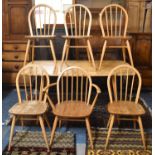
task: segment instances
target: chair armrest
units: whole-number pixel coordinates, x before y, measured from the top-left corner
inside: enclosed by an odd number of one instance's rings
[[[57,83],[54,83],[50,84],[43,89],[43,92],[46,92],[49,88],[57,85]]]
[[[32,36],[28,35],[24,37],[27,39],[33,40],[38,39],[53,39],[57,36],[53,35],[36,35]]]
[[[92,110],[96,102],[97,98],[99,94],[100,92],[101,94],[101,91],[99,87],[95,84],[92,84],[92,86],[96,89],[96,93],[97,92],[93,101],[91,105]]]
[[[101,89],[95,84],[92,84],[92,85],[96,90],[96,91],[98,94],[101,93]]]

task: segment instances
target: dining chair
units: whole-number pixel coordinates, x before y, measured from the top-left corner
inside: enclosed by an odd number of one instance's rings
[[[28,54],[30,51],[30,47],[32,48],[31,53],[31,57],[33,63],[34,61],[34,55],[36,51],[34,50],[37,48],[50,48],[51,52],[51,57],[53,58],[54,64],[54,70],[56,66],[56,59],[54,47],[53,41],[55,37],[55,30],[57,18],[56,17],[56,13],[54,9],[52,7],[45,4],[39,4],[34,6],[33,6],[29,12],[28,17],[28,23],[29,27],[30,35],[25,37],[28,39],[25,57],[24,62],[24,66],[26,63],[26,59],[27,61]],[[40,45],[40,41],[43,41],[41,40],[46,40],[46,45]],[[37,43],[39,40],[39,46],[38,43]]]
[[[65,40],[62,56],[62,60],[61,67],[62,68],[64,61],[67,61],[69,52],[69,49],[72,48],[76,49],[77,48],[86,49],[87,54],[89,62],[92,63],[93,67],[96,68],[95,65],[93,54],[90,42],[90,37],[91,39],[90,32],[92,21],[92,16],[90,10],[85,6],[81,4],[73,4],[75,5],[71,5],[66,11],[65,9],[64,24],[66,35],[64,36],[62,36]],[[79,41],[77,40],[83,40],[83,45],[79,45],[78,41],[77,43],[76,41],[76,45],[71,45],[71,40]]]
[[[49,102],[52,108],[53,113],[55,117],[51,133],[50,145],[52,145],[53,140],[58,121],[64,121],[62,120],[71,121],[85,121],[88,134],[92,150],[93,148],[93,143],[90,126],[89,117],[91,114],[95,105],[97,98],[100,92],[100,88],[96,85],[92,83],[92,80],[89,74],[81,68],[76,66],[71,66],[64,70],[59,76],[56,83],[50,84],[45,90],[53,87],[54,85],[57,89],[57,102],[55,105],[49,95],[47,94]],[[96,91],[93,92],[91,91],[95,88]]]
[[[9,145],[8,150],[12,149],[11,148],[15,124],[15,123],[18,118],[21,122],[23,126],[24,125],[24,121],[31,121],[36,120],[40,122],[40,124],[42,131],[43,137],[45,141],[47,149],[49,150],[49,147],[47,138],[44,123],[44,119],[50,129],[50,125],[46,116],[46,113],[48,109],[48,103],[46,102],[47,98],[46,94],[43,94],[43,88],[49,85],[49,77],[47,73],[42,67],[35,64],[29,64],[25,66],[18,72],[16,79],[16,88],[17,90],[18,102],[9,109],[9,112],[12,117],[11,129],[10,134]],[[48,92],[48,89],[46,89],[46,92]]]
[[[103,59],[105,55],[105,52],[107,48],[118,49],[118,48],[122,49],[123,60],[126,61],[126,48],[128,53],[129,59],[129,61],[132,66],[134,65],[133,62],[131,50],[130,44],[129,42],[130,36],[127,36],[128,17],[127,11],[120,5],[116,4],[111,4],[106,6],[101,10],[101,11],[99,15],[99,20],[100,26],[102,33],[102,37],[104,41],[101,54],[100,61],[98,69],[100,70],[102,65]]]
[[[111,70],[111,71],[108,76],[107,83],[110,101],[107,106],[107,110],[110,115],[109,120],[107,125],[108,129],[108,132],[106,140],[105,148],[107,148],[111,132],[114,122],[115,119],[127,121],[130,120],[136,122],[138,122],[142,139],[142,144],[143,142],[144,149],[146,149],[146,147],[144,135],[144,130],[143,128],[141,116],[145,114],[145,111],[143,107],[139,102],[140,93],[141,89],[142,82],[140,74],[137,69],[134,68],[134,67],[127,64],[123,64],[118,66]]]

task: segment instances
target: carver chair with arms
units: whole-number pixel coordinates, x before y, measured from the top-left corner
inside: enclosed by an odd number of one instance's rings
[[[73,67],[69,67],[62,72],[59,76],[57,82],[58,83],[50,84],[48,87],[47,85],[47,89],[50,87],[56,86],[57,90],[57,97],[58,101],[56,105],[54,105],[50,97],[48,95],[49,102],[51,105],[53,113],[55,116],[53,127],[51,134],[50,144],[51,146],[53,141],[55,130],[56,130],[57,122],[62,120],[73,121],[85,121],[92,150],[93,148],[93,143],[90,126],[89,119],[89,117],[91,114],[95,105],[98,95],[100,92],[100,90],[98,86],[92,83],[91,77],[88,74],[88,73],[79,67],[77,67],[71,66]],[[95,87],[95,94],[93,95],[92,91]]]

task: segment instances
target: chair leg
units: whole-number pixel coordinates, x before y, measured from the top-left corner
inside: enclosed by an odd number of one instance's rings
[[[86,47],[88,59],[89,63],[91,63],[90,54],[89,53],[89,49],[87,48]]]
[[[50,146],[51,146],[53,141],[56,128],[58,120],[58,119],[57,115],[54,120],[53,127],[51,133]]]
[[[62,123],[61,119],[60,121],[59,119],[59,129],[61,127]]]
[[[89,40],[87,40],[87,44],[90,56],[92,63],[93,66],[96,70],[96,68],[95,64],[92,50],[91,45]]]
[[[30,42],[32,41],[28,40],[26,50],[24,61],[24,67],[26,65],[28,53],[29,52],[30,44]]]
[[[117,116],[117,121],[119,127],[120,124],[120,116]]]
[[[10,133],[9,143],[8,150],[9,152],[11,148],[11,143],[13,138],[14,128],[15,126],[16,116],[13,116],[12,121]]]
[[[107,127],[108,129],[110,124],[111,119],[111,115],[110,115],[108,120]]]
[[[52,40],[48,41],[50,42],[51,51],[52,53],[53,59],[56,65],[56,57],[54,48],[53,41]]]
[[[141,134],[143,145],[145,150],[146,150],[146,146],[144,134],[144,131],[141,118],[142,117],[138,116],[138,121]]]
[[[48,119],[46,115],[44,115],[44,118],[46,122],[49,129],[51,129],[51,127]]]
[[[122,49],[123,61],[126,62],[126,50],[127,49],[123,48]]]
[[[34,52],[35,48],[34,50],[35,41],[33,39],[32,44],[32,64],[34,60]]]
[[[130,62],[132,66],[134,66],[132,57],[131,48],[128,40],[126,41],[128,53]]]
[[[103,59],[103,58],[105,54],[107,43],[106,39],[104,42],[103,48],[102,46],[102,51],[100,61],[98,70],[102,69],[101,68],[102,63]]]
[[[93,148],[94,150],[92,137],[90,124],[89,122],[89,119],[87,118],[85,119],[86,123],[86,126],[89,138],[91,147],[92,150]]]
[[[47,148],[48,152],[49,151],[49,147],[47,137],[45,128],[42,116],[39,116],[40,125],[42,130],[43,137],[45,141]]]
[[[108,144],[111,132],[113,126],[114,120],[114,115],[111,115],[111,119],[110,124],[108,131],[108,134],[106,139],[105,148],[106,149]]]
[[[68,41],[68,39],[66,39],[64,45],[62,55],[61,63],[60,68],[60,70],[61,72],[62,68],[65,58],[66,52]]]
[[[20,122],[21,120],[21,125],[23,128],[24,124],[23,117],[21,117]]]
[[[135,130],[136,128],[136,121],[134,117],[133,124]]]
[[[66,51],[66,55],[65,60],[66,62],[68,60],[69,50],[70,44],[70,40],[68,40]]]

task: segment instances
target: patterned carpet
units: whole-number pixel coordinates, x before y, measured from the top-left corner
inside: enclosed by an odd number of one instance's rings
[[[75,155],[76,150],[75,149],[75,143],[74,134],[70,132],[62,133],[56,132],[53,144],[51,149],[50,147],[50,152],[47,152],[46,146],[41,132],[35,131],[30,131],[24,132],[26,131],[19,131],[21,132],[16,132],[13,139],[13,145],[10,152],[7,151],[7,146],[4,152],[3,150],[3,155]],[[51,133],[47,132],[48,141],[50,141],[50,134]]]
[[[144,152],[143,147],[141,139],[140,131],[136,129],[118,129],[114,128],[112,131],[111,138],[110,136],[109,144],[107,150],[104,150],[104,147],[107,134],[107,129],[103,128],[92,128],[92,132],[94,139],[93,138],[94,146],[94,151],[91,150],[89,145],[89,139],[88,142],[87,141],[88,145],[87,144],[88,155],[151,155],[152,145],[152,133],[149,131],[145,132],[145,136],[147,148],[146,152],[145,150]]]

